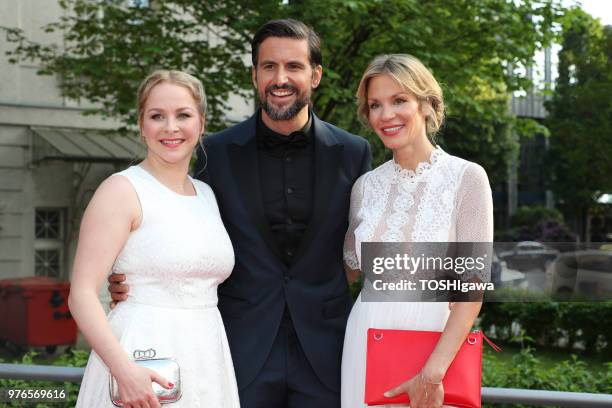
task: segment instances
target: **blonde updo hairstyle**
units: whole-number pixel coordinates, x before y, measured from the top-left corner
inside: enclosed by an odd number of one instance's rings
[[[199,79],[185,72],[177,70],[156,70],[144,79],[141,83],[138,89],[137,96],[138,122],[140,128],[144,117],[144,109],[148,98],[153,88],[158,85],[164,83],[168,83],[184,87],[189,91],[195,102],[203,124],[204,124],[207,107],[206,96],[203,84]]]
[[[358,116],[362,122],[369,126],[369,108],[367,91],[371,79],[381,75],[388,75],[407,91],[415,95],[422,113],[426,119],[426,133],[431,142],[435,144],[434,137],[440,128],[444,120],[444,107],[443,94],[439,84],[429,70],[416,58],[407,54],[390,54],[375,57],[369,65],[362,77],[356,94],[358,102]]]

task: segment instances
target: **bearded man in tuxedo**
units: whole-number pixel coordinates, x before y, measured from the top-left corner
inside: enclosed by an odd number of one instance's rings
[[[252,80],[259,98],[260,107],[251,118],[204,139],[204,149],[199,149],[194,174],[210,185],[215,193],[223,221],[233,244],[235,255],[235,266],[231,275],[218,289],[218,305],[226,328],[239,388],[241,404],[244,408],[285,408],[340,407],[340,370],[344,332],[352,302],[343,267],[343,242],[347,228],[351,189],[357,178],[370,169],[371,155],[367,141],[319,119],[312,110],[311,96],[323,77],[320,39],[310,27],[295,19],[271,20],[258,30],[252,41]],[[110,277],[114,301],[125,299],[126,285],[117,284],[123,276]]]

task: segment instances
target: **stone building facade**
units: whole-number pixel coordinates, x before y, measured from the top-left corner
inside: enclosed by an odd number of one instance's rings
[[[10,64],[5,53],[11,45],[1,37],[0,42],[0,278],[41,275],[69,279],[81,215],[92,194],[103,179],[135,162],[145,153],[144,148],[137,139],[113,134],[119,123],[93,116],[83,116],[87,105],[62,97],[58,86],[60,78],[37,75],[38,66],[26,62]],[[29,39],[44,43],[61,43],[62,37],[43,32],[41,26],[59,19],[64,11],[55,0],[1,0],[0,5],[0,26],[22,28]],[[253,112],[253,102],[234,97],[230,99],[233,111],[228,113],[228,118],[238,121]]]

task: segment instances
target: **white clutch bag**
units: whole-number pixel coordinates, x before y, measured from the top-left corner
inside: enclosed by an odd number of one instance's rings
[[[157,352],[153,349],[143,350],[135,350],[133,354],[135,363],[155,371],[174,385],[173,389],[166,389],[154,382],[152,383],[153,391],[161,404],[169,404],[178,401],[182,396],[181,387],[180,368],[178,362],[171,358],[155,358]],[[117,381],[111,374],[109,383],[110,397],[113,404],[118,407],[122,407],[123,403],[119,394]]]

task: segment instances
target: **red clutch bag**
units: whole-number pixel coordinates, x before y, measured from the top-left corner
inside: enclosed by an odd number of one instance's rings
[[[438,342],[442,332],[374,329],[368,329],[366,375],[365,403],[371,406],[398,403],[409,403],[408,395],[404,393],[393,398],[385,398],[383,393],[403,383],[419,373]],[[483,337],[496,351],[501,350],[492,343],[479,331],[473,331],[467,337],[445,375],[443,380],[444,394],[444,404],[458,407],[471,408],[481,408],[481,389],[482,345]]]

